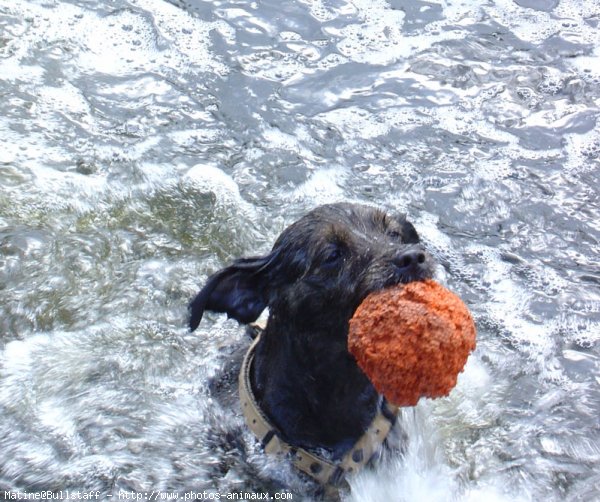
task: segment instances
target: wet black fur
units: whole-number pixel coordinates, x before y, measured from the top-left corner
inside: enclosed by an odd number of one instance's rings
[[[307,448],[326,448],[337,458],[351,447],[375,416],[380,397],[347,350],[348,323],[358,305],[371,292],[393,285],[431,277],[433,268],[431,259],[421,246],[416,229],[402,216],[392,216],[369,206],[341,203],[321,206],[308,213],[282,233],[267,256],[240,259],[213,275],[191,303],[190,329],[194,330],[199,324],[205,310],[224,312],[244,324],[254,321],[269,306],[268,322],[257,348],[251,377],[254,392],[263,410],[290,444]]]

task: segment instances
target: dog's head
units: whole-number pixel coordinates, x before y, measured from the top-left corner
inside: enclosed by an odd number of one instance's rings
[[[266,307],[270,308],[271,315],[284,319],[286,324],[309,327],[332,326],[347,323],[360,303],[369,293],[392,285],[430,278],[433,272],[432,260],[422,247],[416,229],[402,216],[391,216],[380,210],[369,206],[341,203],[318,207],[287,228],[276,241],[270,254],[266,256],[240,259],[213,275],[191,303],[190,329],[194,330],[198,325],[205,310],[223,312],[242,323],[254,322]]]

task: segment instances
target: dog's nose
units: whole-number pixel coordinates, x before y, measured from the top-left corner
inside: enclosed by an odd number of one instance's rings
[[[393,260],[394,264],[401,273],[405,274],[418,271],[424,265],[426,261],[426,257],[424,252],[419,250],[412,250],[410,251],[406,251],[397,255]]]

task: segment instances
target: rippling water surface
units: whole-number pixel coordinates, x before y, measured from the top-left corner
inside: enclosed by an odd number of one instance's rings
[[[600,269],[600,161],[600,6],[596,0],[385,1],[381,0],[212,1],[190,0],[0,0],[0,490],[99,490],[104,497],[124,490],[177,492],[291,489],[298,501],[306,498],[303,486],[286,464],[264,458],[246,431],[241,445],[226,440],[244,429],[236,407],[224,410],[208,397],[208,379],[218,374],[233,347],[245,343],[237,325],[214,314],[192,335],[185,329],[186,305],[206,276],[237,256],[265,252],[283,228],[316,204],[337,200],[361,201],[408,213],[439,263],[438,277],[465,299],[477,320],[480,343],[450,397],[422,403],[402,414],[410,439],[407,452],[354,479],[347,501],[600,501]]]

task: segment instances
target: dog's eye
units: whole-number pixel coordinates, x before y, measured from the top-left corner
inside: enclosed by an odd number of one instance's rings
[[[342,251],[340,248],[336,247],[332,248],[326,256],[323,262],[323,265],[328,266],[332,266],[338,263],[341,259],[343,255]]]
[[[402,235],[399,231],[393,230],[389,230],[388,232],[387,230],[387,235],[395,239],[401,239]]]

